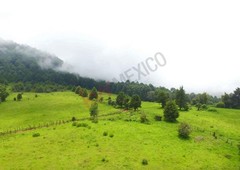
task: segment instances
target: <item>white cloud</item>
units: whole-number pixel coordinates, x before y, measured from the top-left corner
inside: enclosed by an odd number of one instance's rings
[[[0,19],[1,25],[0,29],[1,37],[5,39],[10,39],[20,43],[25,43],[57,55],[61,58],[75,67],[75,70],[84,75],[100,78],[110,79],[117,76],[122,72],[148,57],[152,57],[155,53],[159,51],[163,53],[167,59],[167,66],[161,69],[142,80],[144,82],[150,82],[156,85],[165,85],[169,87],[173,86],[177,87],[183,85],[190,91],[210,91],[214,93],[221,91],[232,91],[235,87],[240,86],[239,65],[240,26],[239,22],[240,10],[239,12],[240,2],[231,0],[229,1],[192,1],[188,0],[182,1],[105,1],[80,1],[74,0],[56,1],[54,0],[50,1],[44,0],[40,1],[24,0],[20,1],[14,0],[1,1],[0,12]]]

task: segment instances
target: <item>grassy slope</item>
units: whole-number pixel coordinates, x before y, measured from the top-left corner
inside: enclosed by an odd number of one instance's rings
[[[143,102],[143,109],[146,113],[151,124],[140,124],[139,119],[140,113],[134,113],[124,112],[123,114],[101,118],[98,124],[94,124],[89,121],[84,121],[92,128],[74,127],[70,124],[68,124],[10,135],[0,137],[0,169],[91,169],[239,169],[239,158],[237,144],[240,140],[240,135],[239,131],[240,123],[240,111],[236,110],[219,109],[217,113],[203,111],[199,112],[194,109],[188,112],[180,112],[179,122],[185,121],[191,124],[193,129],[190,140],[182,140],[177,137],[177,133],[178,123],[155,122],[153,118],[155,114],[162,114],[162,111],[156,103]],[[34,94],[29,93],[24,95],[24,100],[20,102],[9,101],[0,105],[0,129],[22,126],[26,124],[36,124],[40,122],[46,122],[64,119],[69,119],[73,116],[80,117],[85,117],[89,115],[88,110],[89,102],[69,92],[64,93],[42,94],[37,98],[34,98]],[[100,114],[102,114],[115,111],[116,110],[104,104],[100,104]],[[141,161],[145,158],[149,161],[149,165],[145,166],[141,165]],[[196,136],[201,136],[205,139],[199,143],[194,140]],[[34,132],[38,132],[42,135],[37,138],[31,137]],[[102,134],[106,131],[110,134],[114,134],[114,138]],[[212,134],[215,131],[219,139],[213,139]],[[105,163],[101,160],[105,158]],[[107,98],[108,94],[103,96]]]

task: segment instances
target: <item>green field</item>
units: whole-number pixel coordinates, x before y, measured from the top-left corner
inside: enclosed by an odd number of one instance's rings
[[[240,110],[222,109],[217,109],[217,112],[203,111],[198,111],[194,108],[187,112],[180,112],[180,116],[177,123],[168,123],[164,121],[154,121],[154,115],[163,115],[163,111],[158,103],[143,102],[142,107],[138,112],[128,111],[119,111],[111,106],[108,106],[106,99],[110,96],[115,99],[115,95],[105,94],[100,94],[105,98],[104,102],[99,104],[99,123],[93,123],[89,120],[77,121],[80,123],[85,123],[88,127],[80,127],[72,126],[72,122],[65,123],[60,125],[51,125],[51,123],[70,120],[73,116],[79,118],[89,118],[89,113],[90,101],[71,92],[59,92],[55,93],[39,94],[36,98],[34,93],[23,93],[23,101],[12,101],[16,94],[11,94],[6,102],[0,103],[0,132],[15,130],[30,126],[37,126],[35,130],[20,131],[15,133],[0,136],[0,169],[73,169],[165,169],[187,169],[191,170],[200,169],[234,169],[239,170],[240,166],[240,154],[237,146],[240,142]],[[190,124],[193,131],[189,140],[180,139],[177,132],[180,122],[186,122]],[[140,122],[140,116],[141,112],[145,112],[150,123],[144,124]],[[142,159],[148,159],[148,165],[142,165]],[[39,125],[45,125],[49,123],[49,127],[37,128]],[[31,137],[35,133],[40,133],[40,137]],[[106,116],[100,116],[115,112],[117,114]],[[217,139],[212,136],[215,131]],[[107,131],[106,137],[102,134]]]

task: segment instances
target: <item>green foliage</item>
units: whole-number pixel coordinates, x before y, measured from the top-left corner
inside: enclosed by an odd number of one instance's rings
[[[75,93],[79,95],[82,88],[80,87],[82,86],[77,86],[75,89]]]
[[[72,126],[77,126],[78,123],[76,121],[72,123]]]
[[[103,134],[103,136],[107,136],[108,134],[108,132],[104,131]]]
[[[170,122],[175,122],[176,120],[179,116],[179,114],[177,106],[175,102],[173,101],[168,101],[164,109],[164,117],[165,121]]]
[[[123,92],[120,92],[117,97],[116,100],[116,104],[122,108],[124,103],[125,95]]]
[[[34,137],[39,137],[40,135],[40,133],[35,133],[31,136]]]
[[[86,123],[78,123],[77,122],[76,127],[88,127],[88,124]]]
[[[178,131],[179,137],[187,139],[187,137],[188,139],[191,132],[191,128],[189,124],[185,123],[181,123],[178,129]]]
[[[162,121],[162,116],[158,115],[155,115],[154,119],[157,121]]]
[[[183,86],[182,88],[181,86],[179,90],[177,90],[176,95],[176,102],[180,109],[180,110],[186,106],[187,102],[186,94],[184,88],[183,90]]]
[[[169,99],[169,94],[165,91],[157,91],[156,94],[157,92],[156,97],[157,102],[161,103],[163,109],[165,107],[166,103]]]
[[[89,95],[89,97],[90,100],[97,99],[98,99],[98,93],[96,88],[94,86]]]
[[[88,97],[88,93],[87,89],[83,88],[81,88],[80,87],[79,92],[78,94],[83,97]]]
[[[97,118],[98,114],[98,103],[95,101],[93,101],[89,110],[90,110],[90,115],[93,121],[94,120]]]
[[[141,108],[141,97],[140,99],[139,95],[133,95],[130,102],[130,106],[136,111],[140,106]]]
[[[145,123],[148,122],[147,116],[145,112],[141,112],[140,119],[141,123]]]
[[[214,108],[211,108],[206,111],[213,112],[218,112],[218,110]]]
[[[23,94],[19,93],[17,95],[17,100],[20,101],[22,100],[22,95]]]
[[[225,104],[222,102],[218,102],[216,105],[217,108],[225,108]]]
[[[147,159],[143,159],[142,161],[142,165],[145,165],[143,166],[148,165],[148,160]]]
[[[7,91],[5,86],[1,84],[0,85],[0,103],[5,101],[9,94]]]
[[[102,103],[104,99],[102,96],[99,100],[100,103]]]

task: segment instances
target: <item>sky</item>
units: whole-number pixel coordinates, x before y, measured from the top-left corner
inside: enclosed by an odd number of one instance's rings
[[[0,0],[0,38],[31,46],[55,55],[62,59],[68,66],[69,71],[97,79],[112,80],[121,80],[123,75],[133,81],[137,81],[158,86],[164,86],[168,88],[184,86],[187,92],[207,92],[211,94],[221,94],[225,92],[232,92],[236,87],[240,87],[240,49],[240,1],[228,0],[204,0],[200,1],[184,0],[180,1],[174,0],[165,1],[139,0],[118,1],[108,0],[95,1],[67,0]],[[165,64],[158,65],[157,60]],[[148,69],[157,66],[157,69]]]

